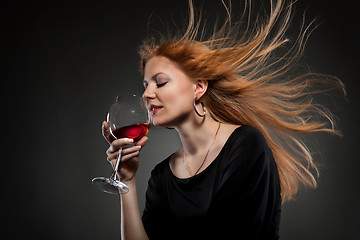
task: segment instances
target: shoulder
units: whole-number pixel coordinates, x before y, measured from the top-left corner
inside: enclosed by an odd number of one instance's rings
[[[167,157],[167,158],[156,164],[154,168],[151,172],[151,177],[153,178],[157,178],[157,179],[161,177],[162,176],[167,173],[169,166],[169,160],[170,160],[172,155],[171,155]]]
[[[276,165],[271,151],[266,142],[264,137],[260,131],[253,127],[247,125],[243,125],[235,129],[229,138],[222,152],[219,166],[221,170],[222,177],[221,184],[229,183],[231,180],[234,184],[238,183],[242,183],[246,184],[255,183],[263,176],[276,173]]]
[[[237,127],[230,136],[228,140],[228,141],[232,142],[235,146],[239,147],[239,145],[240,145],[247,148],[258,149],[268,148],[266,141],[264,137],[260,131],[255,128],[248,125],[244,125]]]
[[[242,125],[233,131],[224,147],[224,151],[223,155],[224,159],[223,164],[226,166],[232,166],[232,168],[242,168],[246,166],[249,167],[254,166],[254,164],[267,164],[272,161],[272,153],[266,142],[264,137],[260,131],[253,127],[246,125]]]

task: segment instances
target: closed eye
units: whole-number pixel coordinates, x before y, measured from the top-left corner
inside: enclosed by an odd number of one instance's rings
[[[167,84],[167,82],[163,82],[165,83],[159,83],[155,85],[159,88],[160,88]]]

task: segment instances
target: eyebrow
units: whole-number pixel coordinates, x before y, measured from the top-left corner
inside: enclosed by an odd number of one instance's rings
[[[151,77],[151,79],[156,80],[156,77],[160,74],[167,74],[163,72],[159,72],[155,74]],[[143,82],[143,84],[148,83],[148,80],[144,79]]]

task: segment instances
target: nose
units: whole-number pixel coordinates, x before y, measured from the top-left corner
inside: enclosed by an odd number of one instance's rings
[[[156,95],[153,88],[150,85],[150,83],[145,89],[142,95],[143,99],[149,101],[147,100],[153,99],[157,96]]]

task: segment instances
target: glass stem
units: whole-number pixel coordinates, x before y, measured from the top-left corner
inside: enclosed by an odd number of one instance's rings
[[[120,182],[120,178],[117,173],[118,172],[118,168],[119,168],[121,164],[122,149],[121,147],[118,153],[117,159],[115,165],[115,166],[112,173],[110,178],[114,180],[119,180]]]

